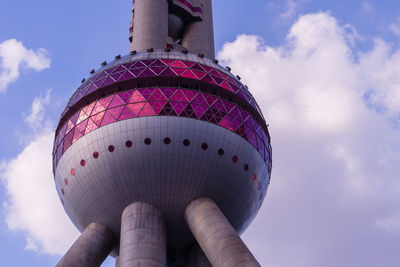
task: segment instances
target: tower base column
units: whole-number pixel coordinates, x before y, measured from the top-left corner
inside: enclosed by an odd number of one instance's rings
[[[122,267],[146,266],[153,267],[163,267],[167,266],[167,257],[166,252],[167,248],[166,233],[165,225],[161,213],[151,205],[146,203],[137,202],[130,205],[125,209],[122,215],[121,224],[120,252],[119,257],[119,266]]]
[[[116,245],[116,238],[112,232],[109,229],[102,225],[97,223],[90,223],[84,231],[67,252],[58,263],[55,267],[97,267],[101,265],[101,264]]]
[[[259,267],[260,265],[225,217],[221,211],[213,201],[207,198],[201,198],[191,202],[185,210],[185,218],[194,236],[213,267],[232,267],[236,266]]]

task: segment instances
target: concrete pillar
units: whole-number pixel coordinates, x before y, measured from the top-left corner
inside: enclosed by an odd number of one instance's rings
[[[182,45],[190,51],[203,54],[207,57],[212,59],[215,58],[214,37],[213,26],[212,9],[212,5],[211,0],[201,0],[198,2],[202,3],[202,21],[198,21],[190,23],[186,28],[182,41]]]
[[[150,48],[159,49],[165,48],[166,42],[166,38],[168,35],[168,4],[167,0],[136,0],[133,7],[133,32],[130,50],[145,51]]]
[[[115,259],[115,267],[119,267],[120,266],[119,263],[119,257],[118,255]]]
[[[206,256],[197,243],[192,249],[190,249],[187,255],[187,260],[185,266],[186,267],[212,267]]]
[[[119,267],[132,267],[136,266],[157,267],[165,267],[167,264],[167,258],[166,251],[167,247],[166,234],[166,230],[162,215],[158,210],[151,205],[146,203],[137,202],[130,205],[123,211],[121,222],[121,229],[119,263]]]
[[[260,265],[243,242],[234,229],[214,202],[207,198],[201,198],[191,202],[185,210],[185,218],[194,236],[209,260],[213,267],[233,267],[237,266],[256,267],[260,266]]]
[[[116,237],[114,235],[109,229],[102,225],[97,223],[91,223],[80,236],[55,267],[97,267],[101,265],[101,264],[116,245],[117,241]]]

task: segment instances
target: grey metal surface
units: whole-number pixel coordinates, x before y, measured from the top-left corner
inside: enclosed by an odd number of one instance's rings
[[[98,267],[105,259],[114,247],[115,247],[117,239],[113,233],[103,225],[96,223],[92,223],[87,226],[85,230],[75,242],[72,246],[55,267]]]
[[[165,0],[136,0],[134,3],[133,26],[133,39],[131,45],[131,50],[145,51],[150,48],[165,48],[166,38],[168,35],[168,2]]]
[[[191,230],[202,249],[211,263],[213,267],[234,267],[238,266],[255,267],[259,267],[260,265],[240,238],[218,207],[211,199],[205,198],[201,198],[191,202],[185,211],[185,218]]]
[[[167,252],[166,229],[161,213],[151,205],[146,203],[137,202],[128,206],[124,211],[122,215],[119,262],[120,267],[137,267],[141,266],[156,267],[165,267],[167,264]]]
[[[209,58],[215,58],[214,37],[213,26],[212,7],[211,0],[200,0],[202,8],[202,20],[200,21],[193,22],[187,25],[185,32],[183,36],[182,45],[190,51],[192,51],[203,54]]]
[[[160,210],[164,216],[168,231],[168,241],[170,249],[183,252],[195,241],[183,219],[185,208],[191,201],[200,197],[210,197],[217,203],[235,229],[239,232],[244,231],[255,216],[264,199],[268,184],[268,172],[267,167],[257,150],[240,136],[222,127],[195,119],[161,116],[137,118],[116,122],[97,129],[82,137],[70,147],[62,157],[56,170],[55,179],[56,187],[65,209],[73,222],[81,231],[90,223],[95,221],[107,226],[118,236],[120,231],[120,218],[125,207],[137,201],[150,203]],[[189,146],[183,146],[183,139],[191,140]],[[167,145],[162,141],[168,136],[172,142]],[[128,139],[134,144],[129,148],[124,145]],[[151,138],[151,145],[144,144],[145,138]],[[208,150],[201,149],[202,143],[208,143]],[[110,144],[116,148],[112,153],[107,150]],[[238,157],[238,162],[234,163],[231,159],[234,155]],[[99,158],[93,158],[93,152],[99,152]],[[220,148],[224,149],[224,155],[217,154]],[[85,167],[80,166],[81,159],[85,160]],[[245,163],[250,166],[247,172],[244,168]],[[73,168],[76,175],[70,174]],[[257,180],[252,180],[255,173]],[[64,183],[68,178],[68,186]]]

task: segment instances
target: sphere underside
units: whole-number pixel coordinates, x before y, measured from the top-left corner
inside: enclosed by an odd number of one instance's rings
[[[165,117],[146,117],[115,122],[90,133],[77,141],[62,157],[55,174],[56,185],[66,211],[74,223],[81,231],[90,223],[94,221],[108,227],[118,236],[120,228],[120,217],[125,207],[136,201],[148,202],[159,208],[165,217],[168,229],[169,242],[176,251],[184,250],[193,240],[183,219],[184,210],[191,201],[200,197],[209,197],[215,201],[238,232],[243,231],[254,217],[262,202],[268,186],[268,169],[259,153],[243,138],[221,127],[209,123],[187,118]]]

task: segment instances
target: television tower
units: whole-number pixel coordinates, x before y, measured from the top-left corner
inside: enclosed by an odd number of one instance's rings
[[[110,253],[116,259],[116,267],[148,266],[153,267],[177,266],[204,267],[260,266],[239,236],[249,225],[256,215],[266,195],[271,175],[272,152],[267,124],[254,98],[238,76],[233,75],[229,67],[222,67],[215,58],[211,0],[133,0],[132,17],[129,31],[130,53],[125,56],[118,55],[112,62],[103,62],[99,70],[92,70],[73,95],[62,113],[55,135],[53,154],[53,169],[56,188],[65,211],[82,234],[56,265],[60,267],[86,267],[99,266]]]

